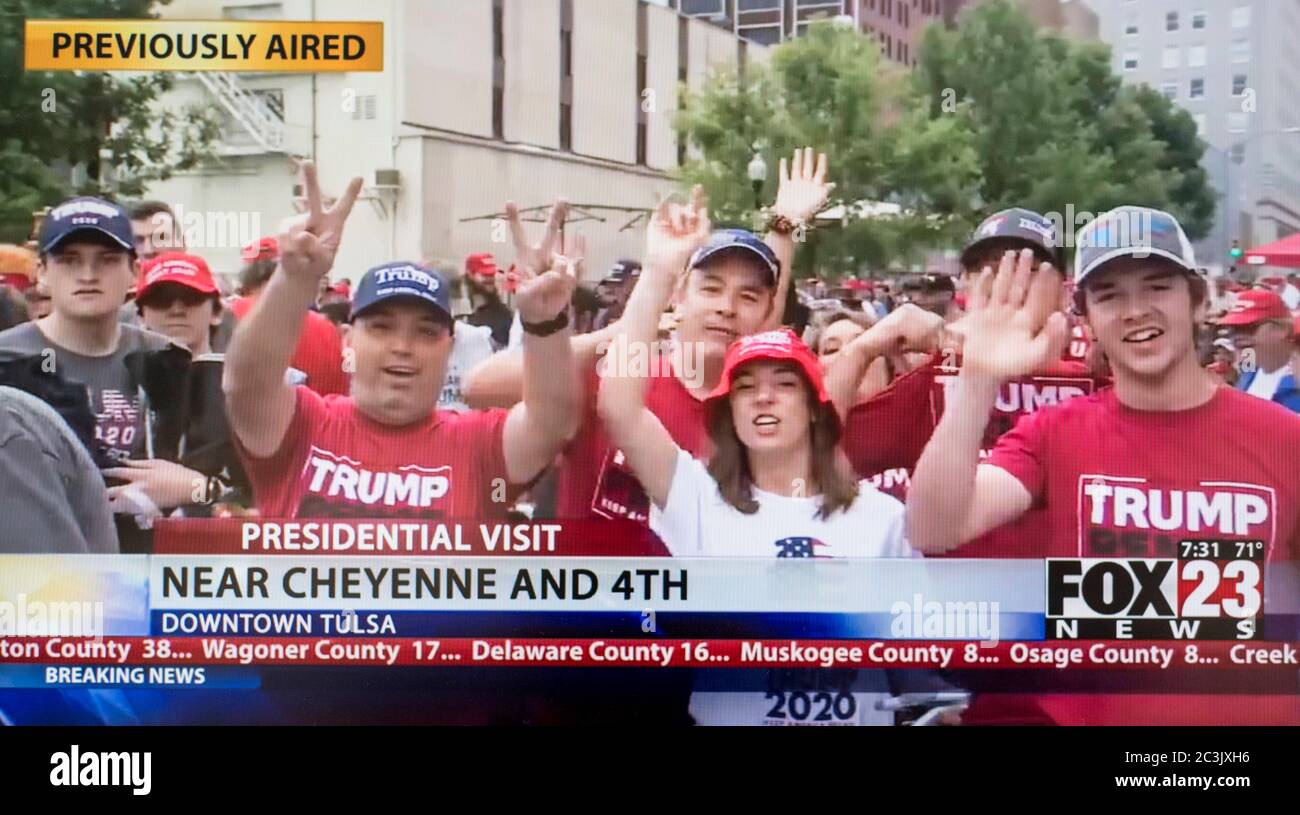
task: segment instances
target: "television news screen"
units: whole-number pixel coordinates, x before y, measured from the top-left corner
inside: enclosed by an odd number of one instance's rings
[[[1295,68],[1300,2],[1248,0],[690,3],[683,0],[4,0],[0,31],[0,724],[78,727],[37,778],[43,787],[114,785],[92,744],[103,725],[545,725],[773,727],[1243,726],[1300,724],[1300,117],[1282,76]],[[1248,743],[1214,737],[1167,751],[1119,750],[1101,770],[1147,777],[1114,785],[1249,786]],[[120,785],[146,795],[149,784],[124,771]]]

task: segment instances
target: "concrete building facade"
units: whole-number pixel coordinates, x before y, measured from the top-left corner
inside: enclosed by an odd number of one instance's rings
[[[672,123],[680,81],[697,87],[713,68],[764,57],[765,48],[670,8],[636,0],[458,0],[454,3],[372,0],[359,15],[357,3],[340,0],[176,0],[162,11],[174,18],[381,20],[385,25],[384,72],[323,74],[241,74],[233,81],[280,112],[279,145],[269,150],[230,114],[218,163],[154,185],[149,194],[194,212],[254,214],[263,234],[273,234],[282,219],[293,214],[297,183],[293,155],[318,159],[327,191],[338,192],[352,175],[365,178],[366,188],[348,225],[333,276],[356,280],[367,267],[392,259],[426,260],[445,268],[459,268],[468,253],[492,252],[508,264],[513,253],[503,223],[492,218],[511,199],[522,209],[546,206],[562,195],[576,205],[568,231],[588,239],[588,277],[600,277],[618,257],[639,256],[643,221],[627,225],[675,186],[669,175],[681,155]],[[194,76],[180,82],[165,103],[209,105],[224,113],[228,99]],[[239,266],[239,245],[229,240],[197,249],[219,270],[229,273]]]
[[[1275,240],[1300,230],[1300,111],[1296,105],[1300,76],[1300,0],[1167,0],[1161,3],[1131,0],[1087,0],[1100,19],[1102,39],[1112,47],[1115,72],[1127,83],[1143,83],[1159,90],[1193,116],[1207,148],[1202,162],[1220,199],[1214,231],[1197,245],[1198,257],[1210,266],[1223,264],[1234,239],[1244,248]]]
[[[801,34],[811,20],[837,18],[877,39],[885,58],[908,68],[916,65],[922,33],[931,24],[954,25],[960,12],[987,0],[651,0],[658,4],[677,9],[684,14],[708,21],[754,42],[772,45]],[[1079,0],[1013,0],[1026,11],[1038,26],[1078,39],[1097,40],[1097,16]]]

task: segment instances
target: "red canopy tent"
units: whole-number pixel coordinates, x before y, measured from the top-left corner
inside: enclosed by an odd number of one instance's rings
[[[1290,268],[1300,268],[1300,232],[1269,244],[1245,252],[1245,262],[1249,265],[1260,265]]]

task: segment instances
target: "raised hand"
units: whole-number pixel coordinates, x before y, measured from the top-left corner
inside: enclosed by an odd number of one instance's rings
[[[677,277],[683,273],[691,256],[697,248],[707,241],[711,230],[703,188],[697,185],[693,189],[690,203],[685,205],[666,199],[661,202],[651,217],[647,227],[644,266],[648,270]]]
[[[552,207],[542,240],[536,244],[530,243],[525,230],[521,222],[517,205],[512,200],[506,203],[505,210],[515,251],[515,261],[518,268],[533,275],[541,275],[551,267],[553,254],[559,250],[560,233],[567,215],[569,207],[567,200],[560,199]]]
[[[578,278],[576,261],[557,254],[552,257],[551,269],[539,274],[534,274],[525,269],[519,272],[521,281],[516,293],[515,304],[523,321],[530,323],[545,322],[555,318],[569,306]]]
[[[772,212],[797,223],[807,223],[825,207],[830,193],[836,185],[826,182],[827,168],[827,156],[823,153],[815,156],[812,147],[795,150],[788,166],[785,157],[779,161],[779,186]]]
[[[1031,373],[1059,357],[1069,339],[1068,320],[1059,309],[1059,275],[1047,264],[1043,264],[1036,273],[1033,269],[1033,252],[1027,249],[1019,253],[1006,252],[995,274],[991,267],[985,269],[970,292],[967,314],[958,327],[963,341],[963,372],[992,377],[1002,381]]]
[[[285,224],[285,230],[279,240],[281,267],[287,275],[317,279],[325,276],[331,268],[340,243],[345,223],[362,188],[362,178],[353,177],[343,195],[328,208],[324,208],[316,167],[310,161],[301,165],[307,201],[307,210],[303,217],[295,218]]]

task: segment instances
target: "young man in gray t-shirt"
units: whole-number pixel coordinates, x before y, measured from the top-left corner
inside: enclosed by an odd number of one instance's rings
[[[207,479],[201,474],[171,462],[149,458],[148,422],[138,383],[125,362],[132,353],[158,351],[173,344],[165,337],[118,321],[118,312],[139,271],[130,223],[124,210],[115,204],[95,198],[73,198],[49,211],[40,235],[39,277],[51,296],[52,312],[45,318],[0,332],[0,360],[39,356],[43,370],[53,371],[65,381],[85,386],[96,418],[96,439],[116,465],[103,473],[118,482],[107,491],[115,510],[139,517],[197,501]]]

